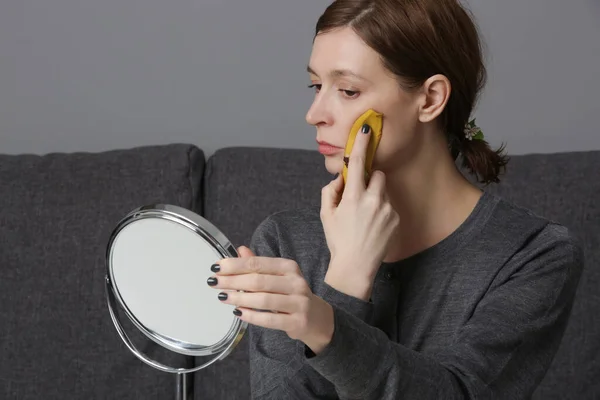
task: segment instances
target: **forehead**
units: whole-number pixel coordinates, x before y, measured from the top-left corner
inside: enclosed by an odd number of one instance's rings
[[[322,74],[334,69],[348,69],[360,74],[368,74],[385,73],[383,66],[377,53],[365,43],[362,40],[351,28],[342,28],[317,35],[314,41],[310,58],[309,65],[318,75]]]

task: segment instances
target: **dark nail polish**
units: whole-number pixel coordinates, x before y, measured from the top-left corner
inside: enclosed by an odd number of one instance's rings
[[[207,283],[209,286],[213,286],[217,285],[218,281],[216,278],[212,277],[210,277],[209,279],[208,277]]]
[[[370,129],[369,125],[365,124],[362,127],[362,133],[367,134],[370,130]]]
[[[213,264],[211,267],[211,271],[217,273],[219,272],[221,268],[220,269],[220,265],[217,264]]]
[[[227,293],[222,292],[218,294],[218,299],[222,301],[227,300],[228,296]]]
[[[239,317],[240,316],[242,315],[242,312],[238,309],[237,308],[233,310],[233,314]]]
[[[333,178],[332,180],[334,180],[338,178],[339,174],[340,173],[336,173]]]

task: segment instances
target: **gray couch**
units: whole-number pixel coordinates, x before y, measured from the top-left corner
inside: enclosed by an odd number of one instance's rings
[[[247,244],[253,231],[263,218],[275,211],[320,204],[320,189],[331,178],[323,166],[322,157],[315,151],[266,148],[229,148],[220,150],[207,160],[200,149],[192,145],[175,144],[96,153],[33,155],[0,155],[0,399],[172,399],[175,393],[173,376],[150,368],[131,355],[118,337],[109,317],[104,296],[104,251],[111,230],[124,215],[135,207],[150,203],[169,203],[185,207],[201,214],[218,226],[236,245]],[[570,227],[584,241],[586,264],[568,329],[551,369],[536,393],[534,399],[600,399],[600,171],[600,151],[563,154],[514,156],[504,182],[488,189]],[[197,399],[249,399],[247,340],[243,341],[228,358],[194,375],[194,391]],[[194,359],[171,354],[133,334],[136,343],[144,343],[142,349],[161,361],[182,365],[194,365]]]

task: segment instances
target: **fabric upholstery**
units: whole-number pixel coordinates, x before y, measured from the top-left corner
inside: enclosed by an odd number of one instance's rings
[[[0,337],[0,399],[170,399],[175,393],[175,379],[173,375],[155,370],[138,360],[122,343],[110,319],[105,297],[105,250],[111,232],[119,220],[133,209],[146,204],[168,203],[196,210],[200,204],[200,184],[204,163],[204,154],[197,147],[178,144],[94,153],[0,156]],[[144,338],[128,323],[125,328],[139,347],[160,360],[178,366],[192,365],[192,360],[183,356],[173,356]]]

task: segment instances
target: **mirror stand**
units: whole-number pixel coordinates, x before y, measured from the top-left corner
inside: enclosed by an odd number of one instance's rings
[[[188,374],[184,373],[175,373],[176,385],[175,384],[176,389],[175,400],[193,400],[193,387],[192,382]]]

